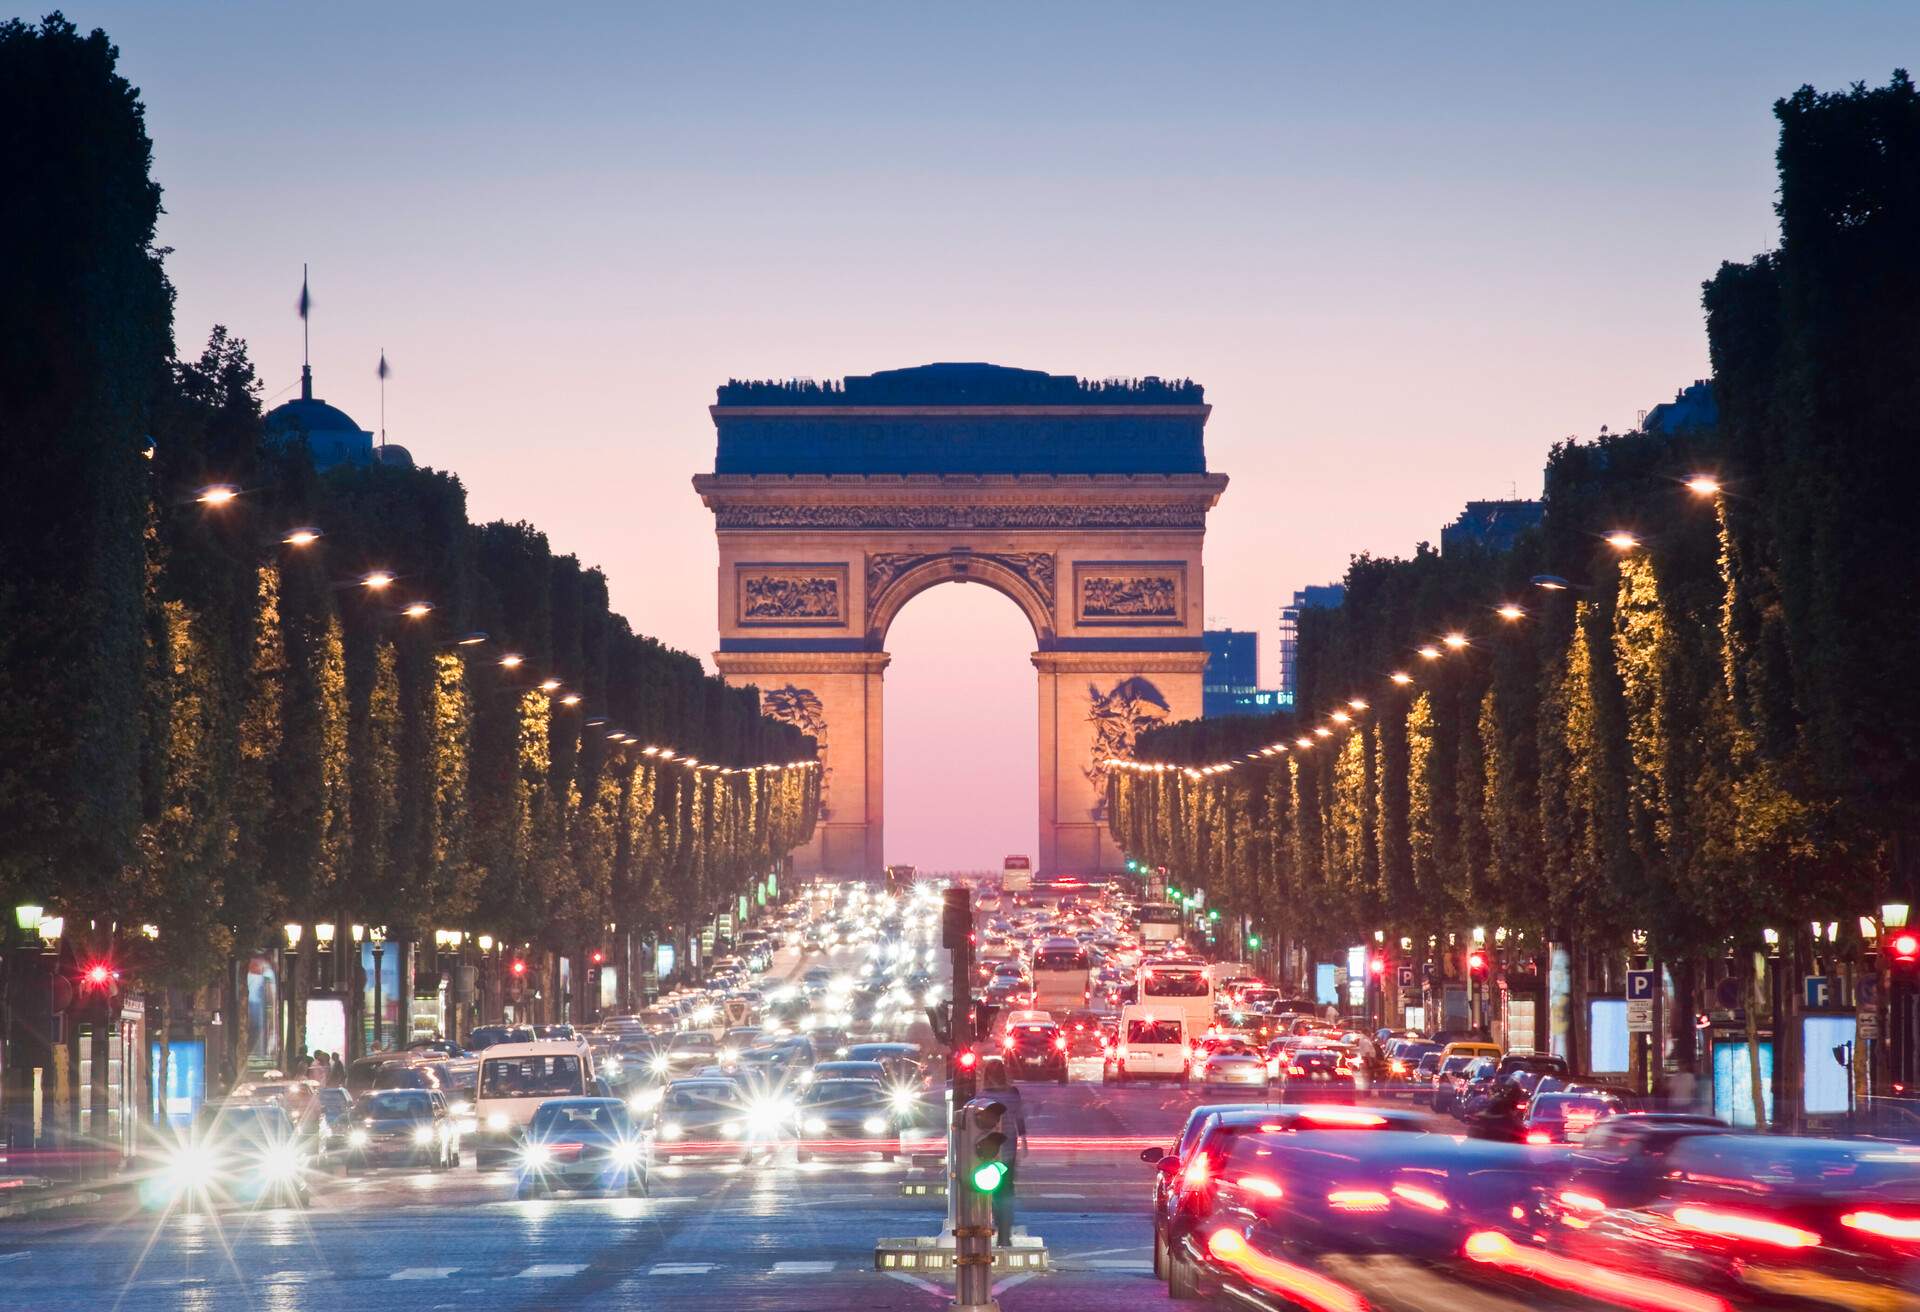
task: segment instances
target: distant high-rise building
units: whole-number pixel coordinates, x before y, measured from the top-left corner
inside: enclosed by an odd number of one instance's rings
[[[1495,553],[1502,553],[1512,550],[1522,533],[1542,522],[1545,504],[1537,500],[1469,501],[1457,520],[1441,529],[1442,552],[1471,544]]]
[[[1209,716],[1232,714],[1231,701],[1236,695],[1255,692],[1258,681],[1258,634],[1253,631],[1208,628],[1204,632],[1203,639],[1208,658],[1203,680],[1203,714]]]
[[[1292,706],[1295,700],[1298,682],[1298,645],[1300,613],[1309,608],[1333,609],[1343,605],[1345,587],[1341,584],[1314,585],[1296,591],[1290,604],[1281,609],[1278,628],[1279,684],[1279,705]]]

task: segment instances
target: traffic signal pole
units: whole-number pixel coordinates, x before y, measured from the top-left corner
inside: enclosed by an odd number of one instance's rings
[[[955,1240],[955,1281],[954,1312],[998,1312],[991,1294],[994,1255],[991,1198],[977,1189],[968,1174],[972,1104],[978,1089],[976,1042],[981,1036],[977,1031],[972,992],[973,926],[969,888],[949,888],[943,894],[943,942],[951,952],[952,980],[949,1031],[949,1075],[952,1091],[947,1153],[948,1223]]]

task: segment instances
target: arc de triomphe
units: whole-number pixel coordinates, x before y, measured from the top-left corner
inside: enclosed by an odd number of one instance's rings
[[[846,378],[843,383],[728,383],[710,411],[718,434],[714,473],[695,476],[694,486],[714,515],[719,547],[719,671],[731,684],[759,686],[765,708],[820,739],[826,772],[823,821],[811,846],[795,855],[798,873],[873,875],[883,867],[883,680],[889,624],[911,598],[938,583],[975,581],[1003,593],[1022,609],[1034,631],[1039,706],[1038,779],[1041,872],[1114,870],[1122,860],[1105,832],[1105,760],[1129,755],[1136,733],[1156,722],[1199,717],[1204,664],[1202,551],[1206,517],[1228,480],[1206,469],[1202,434],[1210,409],[1194,383],[1103,383],[980,364],[939,364]]]

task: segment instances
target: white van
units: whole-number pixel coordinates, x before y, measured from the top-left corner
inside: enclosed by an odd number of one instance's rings
[[[484,1166],[512,1151],[540,1103],[550,1098],[586,1096],[595,1092],[592,1052],[571,1040],[546,1040],[492,1045],[481,1052],[474,1101],[476,1163]]]
[[[1150,1006],[1128,1005],[1122,1008],[1118,1025],[1118,1041],[1110,1048],[1103,1078],[1118,1083],[1141,1077],[1172,1077],[1185,1086],[1188,1078],[1191,1034],[1186,1015],[1180,1010],[1157,1009]]]

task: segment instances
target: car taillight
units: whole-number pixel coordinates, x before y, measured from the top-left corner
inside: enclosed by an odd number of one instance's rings
[[[1284,1197],[1284,1190],[1277,1182],[1265,1176],[1250,1175],[1242,1178],[1238,1183],[1246,1192],[1270,1199],[1279,1199]]]
[[[1793,1225],[1749,1214],[1694,1206],[1683,1206],[1675,1209],[1673,1215],[1675,1222],[1686,1229],[1725,1238],[1742,1239],[1788,1249],[1817,1246],[1821,1241],[1818,1234]]]
[[[1881,1238],[1905,1241],[1920,1241],[1920,1216],[1894,1216],[1876,1211],[1856,1211],[1843,1214],[1840,1218],[1842,1226]]]
[[[1550,1133],[1540,1130],[1528,1131],[1525,1137],[1525,1143],[1532,1145],[1542,1145],[1552,1143],[1552,1137]]]
[[[1307,1074],[1306,1069],[1297,1064],[1290,1064],[1288,1070],[1289,1075],[1302,1076]]]
[[[1392,1187],[1393,1195],[1405,1202],[1431,1212],[1446,1212],[1449,1207],[1448,1200],[1436,1192],[1417,1185],[1398,1184]]]
[[[1340,1211],[1368,1213],[1387,1210],[1391,1204],[1387,1195],[1377,1190],[1367,1189],[1338,1189],[1328,1192],[1327,1199],[1330,1206]]]
[[[1053,1043],[1054,1049],[1065,1052],[1067,1046],[1067,1039],[1063,1036],[1054,1038]]]
[[[1185,1169],[1182,1177],[1184,1186],[1189,1189],[1197,1188],[1206,1184],[1211,1175],[1211,1165],[1205,1152],[1197,1152]]]

